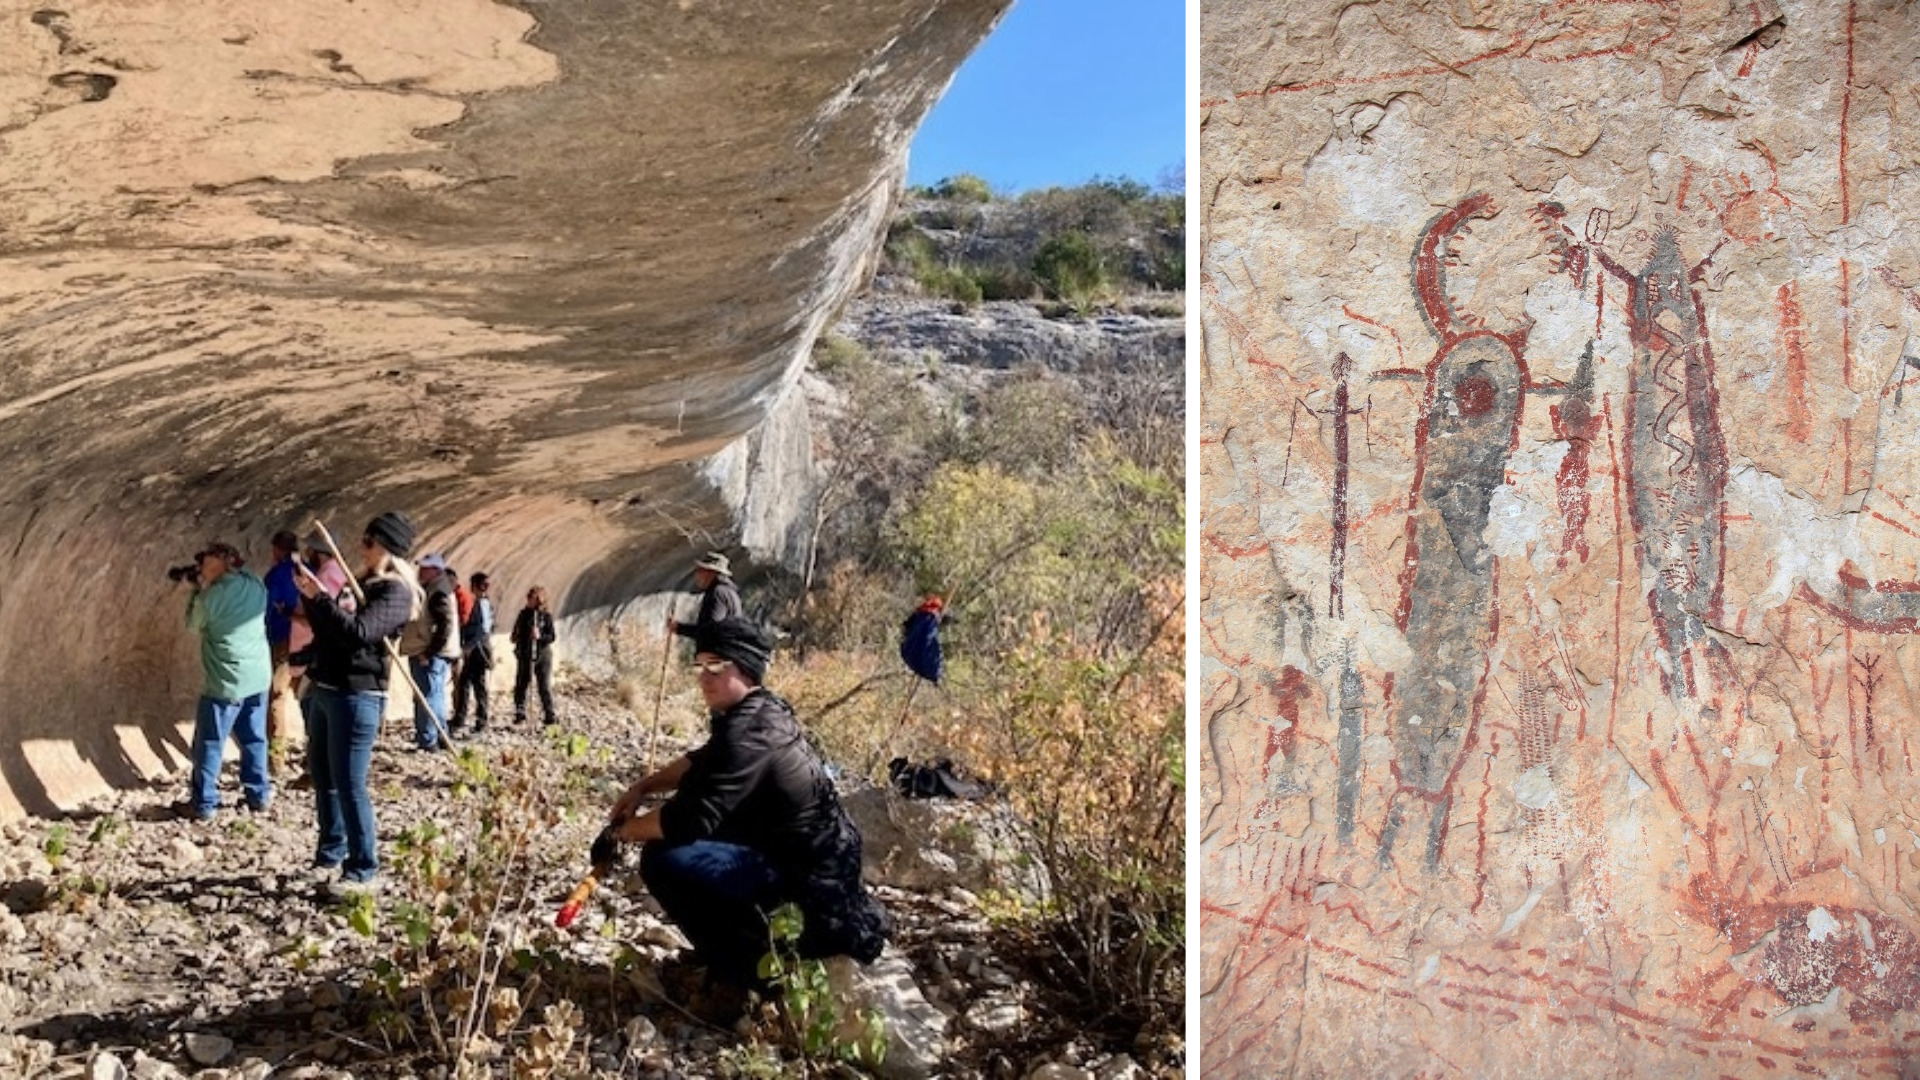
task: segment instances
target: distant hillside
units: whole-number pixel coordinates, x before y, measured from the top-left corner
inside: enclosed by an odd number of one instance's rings
[[[1126,308],[1144,313],[1178,315],[1185,282],[1185,197],[1177,192],[1157,192],[1133,180],[1098,180],[1077,187],[1044,189],[1009,198],[997,197],[979,177],[952,177],[931,188],[913,188],[890,231],[876,292],[912,292],[970,303],[986,300],[1028,300],[1068,307],[1081,313],[1103,308]]]

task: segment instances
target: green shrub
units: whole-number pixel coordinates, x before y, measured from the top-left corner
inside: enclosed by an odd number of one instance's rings
[[[1034,275],[1051,297],[1071,303],[1082,309],[1092,304],[1111,285],[1106,264],[1086,232],[1068,231],[1051,236],[1041,244],[1033,263]]]
[[[932,188],[932,194],[935,198],[968,203],[984,203],[993,201],[994,195],[988,182],[977,175],[963,173],[943,179]]]

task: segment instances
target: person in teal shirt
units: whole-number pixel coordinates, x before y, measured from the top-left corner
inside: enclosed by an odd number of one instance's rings
[[[240,750],[240,775],[246,806],[255,813],[265,811],[271,802],[265,710],[273,672],[266,634],[267,590],[260,578],[244,568],[244,559],[232,545],[216,542],[197,555],[198,577],[187,607],[186,626],[200,637],[204,682],[191,749],[192,767],[188,800],[179,808],[183,815],[202,821],[210,820],[220,807],[217,782],[228,737],[234,738]]]

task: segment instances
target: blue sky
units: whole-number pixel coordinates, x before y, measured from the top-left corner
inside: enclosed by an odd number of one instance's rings
[[[909,183],[925,185],[961,171],[981,175],[998,191],[1012,193],[1039,187],[1078,184],[1096,176],[1128,176],[1153,186],[1165,170],[1183,163],[1185,144],[1185,0],[1017,0],[999,26],[966,61],[916,137],[909,157]]]

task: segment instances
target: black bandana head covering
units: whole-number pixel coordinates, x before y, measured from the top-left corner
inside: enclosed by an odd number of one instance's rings
[[[736,617],[697,629],[695,637],[695,652],[713,655],[732,662],[756,685],[760,685],[771,657],[772,642],[765,630],[750,620]]]

